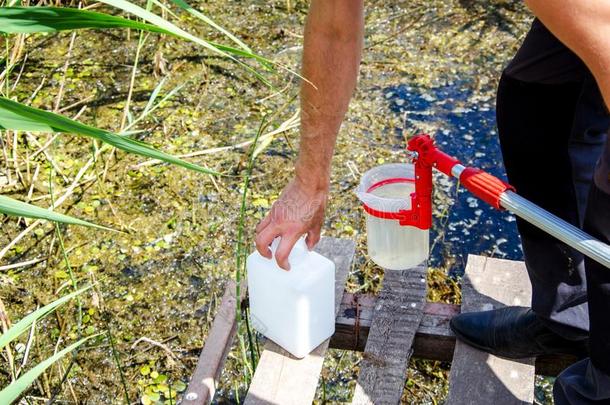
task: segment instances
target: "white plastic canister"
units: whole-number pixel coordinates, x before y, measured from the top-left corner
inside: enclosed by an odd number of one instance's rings
[[[276,238],[271,247],[274,258],[268,259],[262,256],[256,251],[247,258],[247,265],[250,311],[253,326],[256,330],[282,347],[297,358],[303,358],[320,344],[334,333],[335,327],[335,266],[333,261],[313,251],[309,251],[303,238],[299,239],[289,255],[290,271],[285,271],[278,266],[275,259],[275,251],[280,239]]]
[[[385,269],[396,270],[406,269],[415,266],[427,259],[429,254],[429,231],[412,226],[402,226],[397,219],[387,219],[373,215],[367,212],[366,218],[368,253],[374,262]],[[397,163],[381,165],[370,170],[364,174],[356,191],[358,197],[364,205],[379,213],[399,213],[400,210],[411,210],[411,194],[415,192],[415,180],[414,165],[410,164]]]

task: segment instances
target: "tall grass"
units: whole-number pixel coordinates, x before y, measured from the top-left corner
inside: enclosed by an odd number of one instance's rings
[[[257,360],[256,345],[251,331],[248,317],[243,317],[243,309],[241,303],[241,293],[242,283],[245,278],[246,271],[245,267],[246,257],[249,252],[246,250],[245,237],[245,223],[248,193],[253,169],[256,156],[255,152],[258,146],[258,140],[269,124],[265,115],[261,122],[251,145],[248,158],[248,164],[243,176],[241,202],[239,215],[237,239],[235,253],[236,251],[236,268],[235,272],[236,290],[236,317],[238,334],[237,334],[240,352],[242,356],[242,362],[244,370],[244,384],[249,385],[253,371],[256,367]],[[246,331],[249,345],[247,350],[244,338],[244,329]],[[249,350],[250,357],[248,358],[247,352]]]
[[[107,4],[140,17],[150,23],[144,23],[101,13],[78,9],[51,7],[0,7],[0,33],[7,35],[6,42],[7,50],[5,80],[7,87],[5,95],[9,94],[9,79],[11,66],[8,65],[8,34],[26,34],[92,28],[130,28],[169,35],[193,42],[216,54],[234,61],[265,83],[270,83],[257,71],[235,57],[238,56],[255,59],[269,67],[270,61],[253,53],[238,40],[241,49],[214,43],[195,36],[151,12],[125,0],[102,0]],[[91,137],[130,153],[153,158],[207,174],[219,175],[214,171],[179,159],[126,136],[121,136],[102,129],[91,127],[59,115],[29,107],[4,97],[0,99],[0,129],[19,131],[44,132],[62,132]],[[21,204],[5,196],[0,201],[0,213],[38,218],[42,218],[40,210],[33,206]],[[180,0],[181,7],[196,15],[208,24],[226,35],[227,31],[202,14],[197,12]],[[46,214],[45,219],[81,225],[89,225],[84,222],[55,215]],[[126,117],[130,105],[128,100],[125,111]],[[140,49],[143,41],[141,35],[138,47]],[[236,40],[231,34],[229,38]]]
[[[97,160],[101,153],[116,148],[129,153],[158,160],[207,175],[218,176],[219,172],[181,159],[132,138],[137,131],[135,126],[154,111],[165,101],[181,90],[182,86],[177,86],[158,101],[165,79],[157,85],[141,115],[134,119],[131,115],[130,106],[131,96],[127,97],[119,133],[88,125],[54,112],[46,111],[29,106],[27,101],[11,98],[11,88],[18,83],[11,83],[12,73],[18,62],[11,59],[10,40],[13,35],[29,36],[41,33],[52,33],[85,29],[114,29],[118,28],[139,30],[140,34],[132,72],[129,95],[133,90],[139,58],[147,33],[165,35],[191,42],[210,52],[233,62],[265,84],[271,86],[265,75],[242,58],[258,63],[265,73],[273,68],[272,62],[256,54],[242,41],[208,17],[190,6],[183,0],[172,0],[179,8],[196,17],[231,41],[235,46],[216,43],[194,35],[152,12],[153,1],[149,0],[145,9],[125,0],[100,0],[106,5],[130,14],[140,19],[139,21],[99,12],[61,7],[15,7],[16,1],[12,1],[5,7],[0,7],[0,34],[4,35],[6,47],[3,94],[0,98],[0,130],[8,134],[11,130],[17,140],[17,133],[55,133],[59,136],[74,135],[93,139],[94,151],[92,157],[79,172],[68,192],[76,186],[78,181]],[[60,252],[69,275],[73,292],[27,316],[0,337],[0,350],[34,322],[68,300],[77,297],[77,332],[81,339],[44,360],[18,379],[0,391],[0,404],[9,403],[21,396],[33,381],[50,366],[68,353],[72,353],[94,336],[82,338],[82,304],[78,296],[86,289],[78,289],[78,282],[72,269],[59,223],[87,226],[103,230],[113,230],[108,226],[100,225],[53,211],[65,200],[54,198],[52,177],[50,177],[51,206],[47,209],[0,194],[0,212],[10,216],[34,218],[38,220],[56,221],[55,232]],[[126,378],[109,324],[106,319],[106,335],[121,378],[126,403],[130,403]],[[253,166],[258,138],[266,126],[263,121],[254,141],[243,186],[247,189]],[[31,229],[31,225],[0,252],[0,259],[14,243]],[[238,267],[243,267],[243,243],[239,242]],[[60,382],[60,387],[66,379],[74,360],[74,353],[73,359]],[[249,370],[250,375],[256,356],[251,351]],[[246,319],[250,348],[254,347],[249,327]],[[244,227],[242,217],[239,240],[243,241]],[[57,111],[61,98],[61,89],[55,104]],[[242,203],[242,216],[246,199],[245,191]],[[235,278],[241,280],[241,269]],[[245,343],[242,338],[242,346],[245,354]],[[100,142],[104,145],[100,149],[96,142]]]
[[[98,335],[94,335],[82,339],[74,343],[38,364],[18,379],[10,384],[0,392],[0,403],[5,404],[10,404],[20,396],[45,370],[58,361],[67,354],[75,350],[92,338],[96,337]]]

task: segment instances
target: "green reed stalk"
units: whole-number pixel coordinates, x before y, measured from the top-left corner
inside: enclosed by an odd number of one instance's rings
[[[62,254],[72,285],[74,291],[78,291],[78,286],[76,277],[74,275],[72,267],[68,256],[65,247],[63,238],[62,233],[59,226],[59,223],[55,222],[55,229],[59,244]],[[82,301],[80,296],[76,296],[78,312],[77,324],[78,336],[80,340],[82,337]],[[51,208],[53,209],[55,205],[55,201],[53,191],[53,178],[54,170],[51,170],[49,174],[49,190],[51,201]]]
[[[74,292],[78,290],[78,284],[68,257],[60,227],[58,222],[54,222],[55,229],[63,259],[71,281]],[[48,403],[52,404],[60,392],[60,389],[66,381],[71,370],[76,360],[79,348],[76,348],[71,354],[71,360],[55,390],[54,394]],[[82,301],[79,294],[76,296],[77,304],[77,324],[78,338],[82,340]],[[54,170],[52,169],[49,174],[49,190],[51,201],[51,208],[53,209],[55,205],[55,201],[53,191],[53,180]]]
[[[246,308],[246,315],[245,319],[246,319],[245,325],[249,343],[250,343],[250,356],[253,367],[257,364],[257,360],[260,355],[258,344],[252,332],[252,329],[249,320],[249,312]]]
[[[104,319],[107,337],[109,341],[114,359],[118,369],[125,396],[125,400],[127,405],[131,403],[129,398],[127,381],[123,369],[118,352],[115,346],[113,336],[110,329],[109,322],[105,319]],[[77,280],[73,272],[65,247],[61,231],[60,230],[59,225],[56,221],[55,227],[59,243],[72,285],[75,291],[78,290]],[[78,319],[77,326],[79,338],[82,338],[82,302],[79,295],[77,296],[78,314]],[[73,353],[71,362],[65,372],[60,384],[60,387],[66,379],[74,363],[78,350],[77,348]],[[51,208],[55,205],[53,194],[53,170],[51,170],[49,178],[49,190],[51,197]]]
[[[135,81],[137,73],[137,69],[139,62],[141,51],[146,41],[146,38],[144,34],[144,30],[139,30],[139,38],[135,56],[134,58],[134,62],[130,79],[130,85],[121,123],[121,131],[123,131],[125,127],[126,121],[130,113],[130,106],[132,98]],[[146,11],[150,11],[152,7],[152,0],[147,0],[146,7]]]
[[[236,271],[235,275],[236,287],[236,318],[237,322],[238,338],[244,366],[244,374],[245,382],[249,384],[249,372],[248,367],[251,366],[253,370],[256,365],[256,347],[253,334],[251,332],[248,317],[245,317],[245,325],[248,337],[250,356],[249,360],[246,352],[243,337],[240,333],[242,324],[241,287],[242,280],[245,272],[245,258],[247,253],[244,246],[245,220],[245,216],[247,204],[247,197],[249,189],[251,176],[256,158],[255,152],[259,138],[268,125],[266,117],[263,117],[260,124],[250,149],[247,169],[245,173],[242,188],[242,197],[239,217],[237,241],[236,252]]]
[[[125,376],[120,357],[115,345],[114,338],[112,334],[108,320],[104,318],[105,325],[107,337],[111,347],[112,354],[118,369],[122,385],[124,392],[124,397],[126,405],[130,405],[131,403],[129,396],[127,381]]]
[[[6,59],[5,67],[6,71],[5,82],[6,87],[5,92],[5,97],[9,97],[10,88],[9,84],[10,64],[10,56],[9,39],[9,35],[6,35],[5,38],[5,61]]]
[[[250,181],[255,159],[254,153],[260,136],[267,126],[265,116],[260,125],[250,149],[249,156],[249,161],[244,178],[242,188],[242,197],[239,217],[237,241],[236,256],[236,275],[235,273],[237,305],[236,306],[236,316],[239,323],[242,319],[242,311],[241,302],[239,298],[241,295],[241,285],[245,264],[245,257],[246,253],[244,249],[244,240],[245,218],[247,203],[247,197],[249,189]]]

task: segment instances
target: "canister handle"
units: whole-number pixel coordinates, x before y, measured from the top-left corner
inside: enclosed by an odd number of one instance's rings
[[[305,259],[309,252],[308,248],[305,241],[305,236],[302,236],[297,240],[289,254],[288,260],[291,267],[294,265],[296,266]],[[277,263],[275,258],[275,254],[278,247],[281,241],[281,237],[277,236],[272,242],[270,246],[270,249],[272,253],[272,260]]]

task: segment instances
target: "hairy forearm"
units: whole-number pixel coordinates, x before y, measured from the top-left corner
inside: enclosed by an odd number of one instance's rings
[[[361,55],[363,32],[363,0],[312,0],[305,31],[302,67],[302,74],[305,79],[301,86],[301,135],[299,155],[296,165],[296,176],[302,182],[314,188],[324,188],[328,186],[331,162],[337,134],[346,112],[356,84]]]
[[[551,32],[582,59],[591,71],[599,86],[607,106],[610,108],[610,0],[526,0],[526,3]]]

